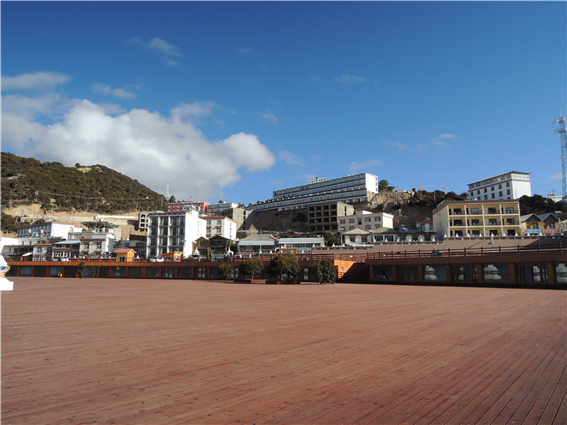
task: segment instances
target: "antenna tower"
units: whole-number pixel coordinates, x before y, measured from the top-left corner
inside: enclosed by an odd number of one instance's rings
[[[350,171],[351,175],[355,175],[356,173],[357,166],[355,162],[352,162],[350,165]]]
[[[170,195],[169,192],[169,185],[167,185],[166,188],[166,197],[169,202]]]
[[[551,119],[552,124],[558,123],[559,128],[553,128],[553,133],[559,133],[561,138],[561,150],[562,172],[562,195],[563,197],[567,196],[567,135],[566,124],[567,120],[561,113],[559,119]]]

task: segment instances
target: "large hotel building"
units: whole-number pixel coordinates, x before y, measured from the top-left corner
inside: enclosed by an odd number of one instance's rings
[[[509,200],[518,199],[524,195],[531,196],[531,182],[529,173],[514,171],[508,172],[468,184],[469,200]]]
[[[275,209],[279,211],[287,211],[301,209],[305,209],[311,204],[323,202],[339,201],[344,203],[351,204],[361,203],[369,201],[374,195],[378,193],[378,176],[367,173],[357,174],[328,180],[325,178],[317,178],[308,182],[304,185],[284,189],[274,190],[272,198],[264,202],[260,202],[250,207],[252,210],[261,211]]]

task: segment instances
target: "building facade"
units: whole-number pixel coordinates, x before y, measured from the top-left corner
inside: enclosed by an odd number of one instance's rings
[[[197,210],[190,210],[189,211],[178,213],[153,213],[149,214],[150,225],[147,237],[146,250],[146,258],[154,258],[170,252],[183,252],[184,257],[191,256],[196,248],[196,240],[206,234],[206,221],[200,218]]]
[[[23,226],[17,228],[17,235],[18,239],[36,239],[39,241],[40,237],[53,238],[60,238],[67,239],[70,232],[81,232],[83,228],[72,223],[52,222],[46,222],[44,223],[40,223]]]
[[[167,212],[175,212],[180,213],[192,209],[194,209],[201,213],[205,213],[209,211],[208,210],[209,203],[205,202],[195,201],[189,200],[191,201],[186,201],[182,200],[184,201],[179,201],[168,204],[168,208]]]
[[[528,196],[532,196],[531,188],[530,173],[513,171],[508,172],[468,184],[468,192],[469,200],[509,200],[518,199],[524,195]]]
[[[236,240],[236,234],[238,227],[238,223],[234,220],[224,216],[220,215],[221,216],[201,216],[201,219],[206,222],[206,237],[209,238],[215,236],[221,236],[227,239],[232,240]]]
[[[304,185],[283,189],[273,191],[273,197],[265,202],[260,202],[250,207],[251,209],[259,211],[273,209],[280,211],[287,211],[306,208],[313,203],[324,202],[338,201],[349,204],[354,204],[368,202],[374,195],[378,193],[378,176],[367,173],[362,173],[328,180],[325,178],[317,178],[308,182]]]
[[[439,204],[433,212],[433,220],[437,238],[450,237],[481,236],[514,236],[522,234],[520,222],[519,205],[518,200],[472,201],[462,201],[446,200]]]
[[[535,214],[528,214],[520,217],[521,227],[523,235],[538,236],[542,235],[551,236],[563,234],[560,228],[560,219],[556,214],[550,213],[537,215]]]
[[[344,232],[351,231],[355,229],[362,229],[368,231],[373,231],[382,228],[392,229],[394,216],[384,212],[373,213],[363,210],[356,211],[351,215],[347,215],[339,218],[339,231]]]
[[[339,223],[342,217],[354,214],[354,206],[342,202],[332,201],[328,202],[316,203],[308,206],[308,224],[310,232],[321,232],[330,231],[335,232],[339,231]]]

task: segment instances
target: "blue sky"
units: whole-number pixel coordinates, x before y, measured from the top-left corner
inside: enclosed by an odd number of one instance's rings
[[[447,188],[458,193],[466,191],[467,183],[511,170],[531,173],[533,193],[561,192],[559,135],[552,133],[550,119],[566,113],[566,2],[368,2],[354,3],[332,2],[169,2],[1,2],[2,115],[2,151],[64,164],[103,164],[139,180],[157,192],[165,193],[167,184],[175,198],[248,203],[271,198],[272,190],[299,185],[315,176],[333,178],[348,175],[353,161],[359,172],[372,172],[401,190],[422,184],[428,190]]]

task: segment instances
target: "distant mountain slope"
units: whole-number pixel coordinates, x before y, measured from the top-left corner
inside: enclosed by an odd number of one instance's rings
[[[102,165],[67,167],[58,162],[41,162],[35,159],[22,157],[9,153],[1,152],[1,174],[2,206],[7,207],[13,205],[40,203],[44,209],[58,211],[88,210],[103,213],[117,213],[136,210],[147,210],[154,209],[161,204],[165,205],[165,197],[155,192],[131,178]]]

